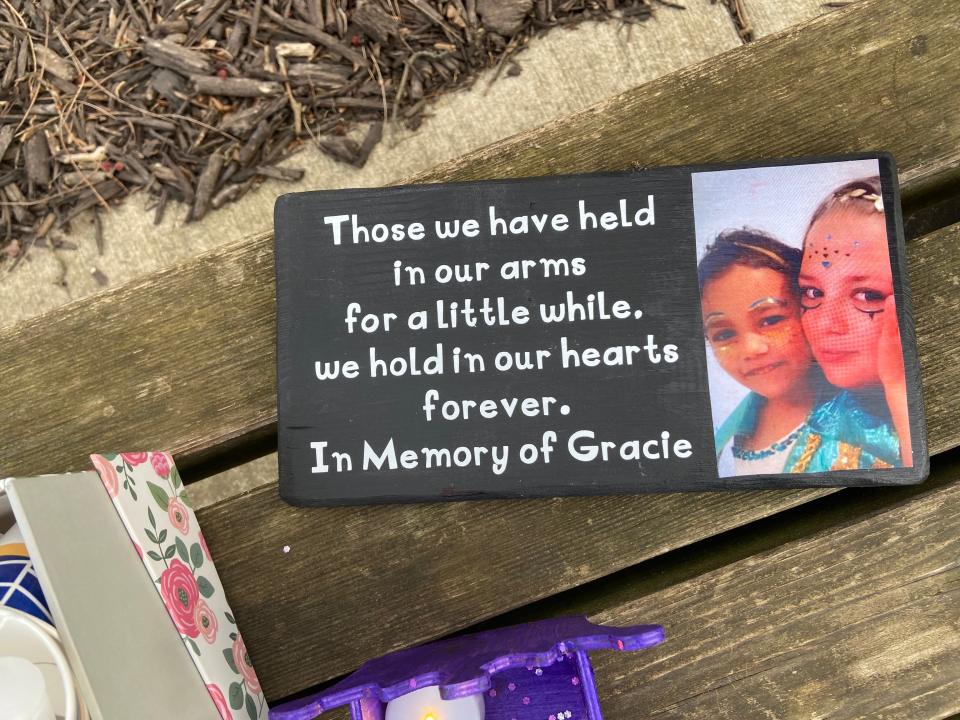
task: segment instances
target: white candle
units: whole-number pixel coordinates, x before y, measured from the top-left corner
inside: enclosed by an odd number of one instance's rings
[[[54,720],[55,716],[47,693],[43,677],[38,668],[31,662],[21,657],[8,656],[0,658],[0,718],[7,720]]]
[[[451,700],[443,700],[440,695],[439,687],[434,685],[418,689],[388,702],[386,708],[385,720],[484,720],[484,703],[482,693],[478,693],[464,697]]]

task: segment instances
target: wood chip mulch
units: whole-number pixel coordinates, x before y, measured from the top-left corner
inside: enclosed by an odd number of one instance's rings
[[[18,263],[32,246],[68,247],[60,235],[81,212],[104,207],[141,188],[149,194],[157,223],[171,199],[188,204],[191,221],[239,198],[267,178],[295,181],[304,171],[277,164],[302,147],[312,143],[337,160],[361,167],[380,139],[384,121],[418,128],[430,99],[474,82],[480,69],[496,67],[495,76],[520,72],[511,59],[533,36],[550,28],[601,18],[633,24],[651,17],[654,0],[0,0],[0,147],[0,258]]]

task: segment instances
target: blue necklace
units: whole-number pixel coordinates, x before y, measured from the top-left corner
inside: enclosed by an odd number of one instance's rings
[[[736,435],[732,448],[732,453],[735,458],[749,461],[762,459],[768,457],[784,450],[797,440],[807,422],[804,422],[800,427],[785,438],[774,443],[770,446],[761,450],[753,451],[744,449],[741,445],[744,436]]]

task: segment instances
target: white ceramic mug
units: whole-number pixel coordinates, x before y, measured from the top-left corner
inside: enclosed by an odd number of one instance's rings
[[[16,656],[0,657],[0,716],[8,720],[55,720],[55,716],[47,690],[44,678],[39,668],[30,661]]]
[[[0,657],[21,682],[8,690],[4,685],[14,683],[13,678],[0,673],[0,716],[29,720],[51,720],[55,717],[62,717],[66,720],[84,720],[86,712],[78,698],[71,669],[59,643],[59,636],[53,627],[15,609],[0,606]],[[34,681],[36,676],[23,666],[24,661],[36,669],[43,680],[43,687],[39,690]]]

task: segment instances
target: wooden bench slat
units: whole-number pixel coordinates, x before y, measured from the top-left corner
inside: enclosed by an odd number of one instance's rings
[[[960,310],[960,255],[956,252],[960,244],[960,222],[907,244],[908,274],[911,282],[912,304],[918,346],[930,455],[940,453],[960,445],[960,369],[956,361],[960,354],[960,328],[955,320]]]
[[[667,641],[662,647],[636,654],[596,653],[593,657],[603,710],[608,717],[745,718],[825,716],[843,718],[879,717],[912,720],[952,717],[960,711],[960,605],[955,598],[960,570],[949,544],[960,523],[960,468],[955,461],[934,472],[929,489],[876,512],[875,491],[867,502],[844,505],[855,516],[842,527],[828,529],[650,593],[646,577],[634,580],[635,590],[618,585],[613,602],[605,605],[602,598],[590,598],[591,620],[616,624],[656,622],[666,625]],[[345,720],[349,713],[334,711],[322,716],[331,720]],[[566,612],[584,612],[576,604]]]
[[[417,179],[435,180],[563,173],[630,167],[631,163],[660,164],[886,149],[895,154],[904,174],[932,175],[954,163],[960,135],[960,63],[960,7],[952,0],[867,0],[842,11],[630,91],[581,114],[476,153]],[[0,369],[0,416],[6,421],[0,456],[0,474],[34,474],[83,468],[90,450],[161,446],[171,449],[184,469],[241,440],[270,433],[275,423],[274,283],[271,234],[263,233],[153,276],[53,312],[0,333],[5,358]],[[944,445],[957,444],[955,417],[932,418],[931,435]]]
[[[598,654],[594,656],[604,713],[614,718],[629,717],[639,709],[644,717],[695,718],[879,717],[912,720],[949,717],[960,712],[960,574],[956,539],[960,533],[960,465],[955,460],[933,473],[930,489],[895,507],[798,540],[594,615],[593,621],[615,624],[654,622],[665,625],[667,640],[661,647],[630,655]]]
[[[513,608],[580,585],[694,541],[831,493],[830,489],[473,502],[365,507],[295,508],[286,505],[271,486],[200,512],[199,519],[268,699],[282,697],[350,671],[366,659],[459,630]]]
[[[956,166],[957,156],[955,112],[960,111],[959,9],[953,0],[936,0],[920,3],[891,0],[867,0],[796,26],[657,79],[578,113],[478,150],[416,175],[414,181],[433,182],[624,169],[632,162],[644,166],[757,159],[882,149],[890,150],[903,165]],[[949,96],[933,97],[942,81]],[[953,73],[952,79],[935,77],[940,72]]]
[[[68,305],[0,332],[3,362],[0,366],[0,412],[7,434],[0,446],[0,475],[31,475],[89,468],[88,453],[123,448],[162,447],[171,450],[184,469],[206,456],[210,449],[276,426],[274,269],[272,234],[265,232],[128,284]]]

